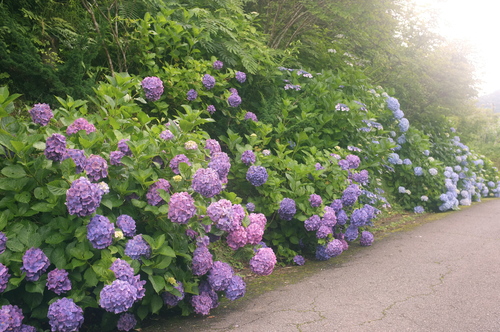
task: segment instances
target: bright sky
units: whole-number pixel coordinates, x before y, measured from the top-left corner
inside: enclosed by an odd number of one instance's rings
[[[476,74],[478,79],[483,81],[481,88],[480,95],[487,94],[495,91],[500,90],[500,0],[414,0],[415,3],[437,9],[439,12],[442,20],[439,31],[442,35],[450,39],[463,40],[472,46],[475,52],[474,57],[476,64],[477,72]]]

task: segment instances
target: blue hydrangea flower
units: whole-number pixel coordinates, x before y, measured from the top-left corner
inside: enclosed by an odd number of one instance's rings
[[[82,325],[84,320],[83,309],[78,306],[74,303],[73,299],[67,298],[62,298],[50,304],[47,315],[49,322],[52,331],[68,332],[73,331],[78,331]]]
[[[399,110],[394,111],[393,114],[394,118],[398,120],[402,119],[404,116],[404,112],[398,109]]]
[[[237,71],[235,75],[236,80],[240,83],[244,83],[246,80],[246,74],[243,72]]]
[[[75,149],[66,149],[65,154],[63,157],[63,160],[70,158],[74,161],[76,167],[75,170],[77,174],[82,172],[87,162],[87,158],[86,158],[83,150]]]
[[[112,263],[112,264],[110,268],[109,269],[114,272],[116,279],[118,279],[126,281],[133,279],[134,275],[134,271],[133,269],[128,262],[122,259],[118,258]]]
[[[243,152],[241,157],[241,161],[247,165],[253,164],[256,160],[256,157],[253,151],[249,150],[247,150]]]
[[[167,180],[160,178],[155,183],[150,186],[146,195],[147,200],[149,204],[154,206],[159,205],[165,203],[165,202],[158,192],[161,189],[167,192],[168,193],[170,189],[170,184]]]
[[[361,190],[360,190],[358,185],[354,184],[351,184],[344,190],[342,198],[342,202],[344,206],[348,206],[353,205],[361,194]]]
[[[109,285],[104,286],[100,293],[99,305],[105,310],[116,314],[120,313],[125,312],[131,308],[134,303],[137,299],[137,288],[132,285],[128,282],[123,280],[116,279]]]
[[[124,155],[128,156],[132,156],[132,152],[130,148],[127,143],[131,139],[122,139],[118,142],[117,146],[119,151],[121,151]]]
[[[294,263],[301,266],[305,264],[305,260],[303,256],[299,255],[295,255],[293,259]]]
[[[117,227],[121,229],[122,230],[124,235],[128,237],[133,237],[136,233],[136,223],[134,219],[128,215],[123,214],[118,217],[116,223]]]
[[[368,231],[364,231],[361,233],[360,242],[361,246],[368,246],[372,245],[373,241],[374,241],[374,237],[372,233]]]
[[[208,74],[205,74],[202,79],[202,83],[207,90],[209,90],[213,88],[215,86],[216,82],[215,78],[212,76]]]
[[[0,327],[1,331],[15,331],[22,326],[22,321],[24,318],[22,311],[18,306],[14,305],[3,305],[0,309]]]
[[[49,105],[45,103],[37,103],[39,104],[34,104],[33,108],[29,111],[30,114],[34,123],[40,124],[41,126],[45,126],[49,123],[51,118],[53,118],[53,114],[51,109]]]
[[[394,112],[398,110],[400,107],[399,100],[393,97],[390,97],[386,99],[387,106],[390,110]]]
[[[117,329],[120,331],[129,331],[133,329],[136,326],[137,322],[136,318],[135,318],[134,314],[130,313],[123,313],[118,320],[117,325]]]
[[[401,132],[405,132],[408,131],[409,127],[409,123],[408,119],[404,118],[401,118],[399,121],[398,125]]]
[[[254,256],[250,260],[249,265],[250,263],[250,268],[252,272],[259,275],[266,276],[271,274],[277,261],[275,254],[271,248],[259,248]]]
[[[250,166],[246,174],[246,179],[253,185],[257,187],[262,185],[266,182],[268,178],[268,174],[266,168],[262,166],[257,166],[253,165],[251,166]]]
[[[229,300],[233,301],[238,299],[244,296],[246,292],[246,284],[243,279],[239,276],[238,275],[234,275],[231,279],[228,286],[225,291],[226,296]]]
[[[399,186],[398,188],[398,192],[400,193],[404,193],[402,194],[406,193],[406,188],[402,186]]]
[[[316,194],[311,194],[309,200],[311,207],[317,207],[321,206],[322,202],[323,202],[321,196]]]
[[[425,211],[423,207],[421,206],[415,206],[414,209],[414,213],[421,214],[419,213],[424,213]]]
[[[205,197],[210,198],[215,196],[222,192],[222,184],[220,180],[219,175],[215,169],[209,168],[201,168],[196,171],[193,177],[192,183],[191,187],[192,187],[194,191],[200,194]]]
[[[331,240],[326,246],[326,253],[330,258],[335,257],[339,255],[343,252],[343,244],[340,240],[336,239]]]
[[[208,294],[204,293],[199,294],[201,295],[196,295],[192,296],[191,301],[192,306],[195,313],[203,315],[208,315],[211,309],[212,309],[213,301],[211,297]]]
[[[61,295],[61,294],[69,291],[72,287],[71,282],[69,279],[67,270],[62,269],[54,269],[48,273],[47,281],[46,285],[49,290],[54,291],[57,295]]]
[[[196,90],[192,89],[191,89],[187,92],[186,97],[188,101],[192,101],[195,100],[198,96],[198,94]]]
[[[213,257],[212,255],[206,246],[200,246],[195,249],[193,253],[192,264],[192,271],[194,275],[199,276],[206,274],[209,271],[213,264]]]
[[[90,221],[87,227],[87,238],[91,243],[94,248],[99,249],[103,249],[107,247],[112,244],[114,231],[114,227],[107,217],[100,215],[95,215]]]
[[[6,243],[8,238],[7,237],[4,232],[0,232],[0,254],[2,254],[6,249]]]
[[[232,267],[228,264],[220,261],[215,261],[212,266],[208,273],[208,277],[207,279],[211,287],[216,291],[225,291],[228,286],[230,281],[234,274]]]
[[[75,134],[82,130],[84,130],[85,131],[87,135],[91,133],[96,131],[96,129],[94,125],[90,123],[84,118],[77,118],[66,130],[66,134],[69,135]]]
[[[66,194],[66,204],[70,215],[75,215],[82,217],[87,216],[95,212],[100,204],[102,196],[98,185],[91,183],[86,177],[81,177],[72,183]]]
[[[242,100],[240,96],[239,96],[237,92],[236,93],[232,93],[228,98],[228,100],[227,100],[230,107],[237,107],[241,104]]]
[[[358,237],[359,233],[358,229],[356,226],[350,225],[346,230],[344,234],[345,239],[348,241],[353,241]]]
[[[60,134],[55,133],[51,135],[53,136],[48,137],[46,141],[46,147],[44,153],[47,159],[54,161],[63,161],[66,154],[66,137]]]
[[[164,304],[170,306],[175,306],[182,300],[183,300],[185,295],[184,290],[183,283],[179,281],[177,281],[177,285],[173,287],[181,294],[179,295],[175,295],[169,292],[164,292],[161,294]]]
[[[338,103],[335,107],[335,110],[340,111],[349,111],[350,109],[347,105],[342,103]]]
[[[417,176],[421,176],[423,175],[423,171],[422,167],[417,166],[417,167],[414,168],[414,174]]]
[[[231,166],[230,159],[226,153],[224,152],[216,152],[211,155],[210,163],[209,161],[208,167],[213,169],[216,170],[222,183],[227,183],[228,181],[227,176],[229,172]]]
[[[342,211],[343,206],[342,201],[341,199],[336,199],[331,203],[330,207],[333,208],[336,213],[338,213],[341,209]]]
[[[250,202],[246,204],[246,207],[247,211],[252,212],[256,211],[255,210],[255,204],[251,202]]]
[[[321,219],[318,215],[314,215],[304,221],[304,226],[307,231],[317,231],[319,228],[321,224]]]
[[[406,136],[403,134],[404,135],[400,135],[396,140],[397,143],[401,145],[407,142],[406,140]]]
[[[357,227],[364,226],[369,221],[368,219],[369,217],[365,210],[361,208],[362,209],[355,209],[352,213],[350,220],[350,224]]]
[[[160,138],[166,140],[172,140],[174,137],[173,133],[169,130],[167,129],[163,131],[160,134]]]
[[[151,254],[151,248],[149,244],[143,239],[141,234],[138,234],[128,241],[125,248],[125,255],[126,255],[133,259],[138,260],[143,256],[146,258],[149,258]]]
[[[1,292],[5,291],[6,287],[7,287],[10,276],[10,275],[8,272],[8,268],[4,265],[1,262],[0,264],[0,292]],[[0,325],[1,327],[1,323]]]
[[[348,155],[347,155],[345,159],[348,163],[349,170],[350,169],[355,169],[359,167],[360,163],[360,159],[359,157],[355,155],[350,154]]]
[[[159,100],[164,91],[163,83],[160,78],[156,77],[152,76],[154,77],[147,77],[142,80],[141,85],[145,93],[147,99],[151,101],[155,101]]]
[[[294,200],[290,198],[284,198],[280,203],[280,208],[278,209],[278,213],[281,219],[287,221],[292,220],[292,219],[296,212],[296,204]]]
[[[342,209],[336,214],[337,220],[337,224],[340,225],[345,225],[348,220],[349,219],[346,212]]]
[[[168,217],[171,221],[177,223],[182,224],[186,224],[196,213],[196,208],[194,204],[194,200],[189,193],[185,192],[179,192],[173,194],[170,198],[169,204]]]
[[[50,264],[48,257],[44,253],[40,248],[32,247],[26,251],[22,258],[23,264],[21,268],[21,272],[26,272],[26,281],[37,281],[40,277],[48,268]]]
[[[429,170],[429,174],[431,174],[433,176],[437,175],[438,173],[437,169],[433,168],[430,168]]]
[[[315,257],[318,260],[323,261],[327,260],[331,258],[329,254],[328,254],[326,250],[326,246],[320,245],[319,244],[316,248]]]
[[[84,168],[90,181],[96,182],[103,178],[108,177],[108,167],[107,163],[105,159],[97,155],[91,155],[87,160],[86,164]]]
[[[316,237],[319,239],[323,239],[327,237],[331,234],[333,233],[332,228],[325,225],[320,225],[316,233]]]

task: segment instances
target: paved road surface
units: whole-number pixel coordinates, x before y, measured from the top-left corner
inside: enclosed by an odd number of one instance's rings
[[[370,247],[357,250],[341,264],[326,263],[322,269],[294,284],[285,285],[248,300],[242,299],[237,308],[214,310],[212,318],[191,317],[176,323],[160,320],[153,327],[143,328],[142,332],[191,331],[284,332],[299,332],[338,331],[342,332],[441,331],[500,332],[500,200],[496,199],[474,205],[461,211],[448,214],[441,219],[426,223],[411,230],[392,234],[376,242]]]

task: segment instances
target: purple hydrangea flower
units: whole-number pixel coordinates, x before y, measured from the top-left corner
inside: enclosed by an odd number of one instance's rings
[[[247,243],[252,245],[256,245],[260,242],[261,242],[263,237],[265,225],[263,226],[257,222],[253,222],[247,227],[246,232],[246,237]]]
[[[227,177],[228,174],[231,166],[230,159],[226,153],[224,152],[216,152],[212,154],[211,159],[208,165],[208,167],[213,169],[216,170],[222,183],[226,183],[228,182]]]
[[[228,245],[231,249],[236,250],[241,247],[245,246],[247,243],[247,233],[246,229],[241,226],[238,226],[228,234],[226,239]]]
[[[252,271],[256,274],[264,276],[270,275],[272,272],[276,263],[277,263],[276,256],[271,248],[259,248],[254,256],[250,260],[249,264]]]
[[[1,262],[0,265],[0,292],[1,292],[5,291],[6,287],[7,287],[10,275],[8,272],[8,268],[4,265]],[[0,325],[1,327],[1,323]]]
[[[128,241],[125,248],[125,255],[126,255],[133,259],[138,260],[143,256],[146,258],[149,258],[151,254],[151,248],[149,244],[143,239],[141,234],[138,234]]]
[[[172,140],[174,137],[173,133],[169,130],[168,129],[163,131],[160,134],[160,138],[166,140]]]
[[[112,165],[119,166],[124,165],[120,162],[124,155],[125,154],[120,151],[111,151],[110,154],[110,164]]]
[[[106,285],[101,291],[100,294],[99,305],[105,310],[116,314],[120,313],[125,312],[131,308],[134,303],[138,298],[137,295],[138,291],[137,288],[127,281],[116,279],[110,285]]]
[[[208,90],[212,89],[215,86],[216,82],[215,78],[212,76],[208,74],[205,74],[202,79],[202,82],[205,88]]]
[[[200,276],[205,274],[209,271],[213,264],[213,257],[212,255],[206,246],[200,246],[195,249],[193,253],[192,266],[192,271],[194,275]]]
[[[336,214],[334,209],[328,206],[325,206],[324,209],[324,213],[323,217],[321,221],[321,224],[326,226],[328,227],[332,227],[336,225],[337,221]]]
[[[85,166],[85,170],[89,179],[94,182],[96,182],[103,178],[108,177],[108,167],[107,163],[105,159],[97,155],[92,154],[87,160],[87,162]]]
[[[181,224],[184,224],[196,214],[196,208],[194,204],[194,200],[189,193],[185,192],[179,192],[173,194],[170,199],[169,203],[168,218],[173,222]]]
[[[188,164],[186,165],[192,166],[192,165],[188,157],[183,154],[179,154],[179,155],[174,156],[171,160],[169,164],[170,167],[174,173],[175,174],[180,174],[179,168],[179,164],[182,162]]]
[[[66,204],[70,215],[75,215],[82,217],[87,216],[95,212],[100,204],[102,196],[98,185],[91,183],[86,177],[81,177],[72,183],[66,194]]]
[[[211,114],[214,114],[216,111],[216,109],[214,105],[210,105],[207,107],[207,111]]]
[[[278,213],[281,219],[287,221],[292,220],[292,219],[296,212],[296,205],[294,200],[290,198],[284,198],[280,203],[280,207],[278,211]]]
[[[87,158],[86,158],[83,150],[75,149],[66,149],[65,154],[63,157],[64,160],[70,158],[74,161],[76,167],[75,169],[76,173],[81,173],[84,169],[85,166],[87,162]]]
[[[128,262],[122,259],[118,258],[112,263],[112,264],[110,268],[109,269],[114,272],[116,279],[127,281],[130,281],[134,276],[134,271],[133,269]]]
[[[367,170],[363,170],[358,173],[355,173],[350,176],[350,177],[352,180],[361,184],[365,184],[367,183],[369,178],[369,174]]]
[[[255,162],[256,160],[256,158],[254,152],[250,150],[247,150],[243,152],[241,157],[241,161],[247,165],[249,165]]]
[[[208,274],[208,278],[207,279],[211,287],[216,291],[225,291],[228,286],[230,281],[234,274],[232,267],[228,264],[220,261],[213,262],[213,264]]]
[[[32,247],[26,251],[22,258],[23,264],[21,268],[21,272],[26,272],[26,281],[37,281],[40,277],[46,271],[50,264],[48,257],[44,253],[40,248],[36,248]]]
[[[365,210],[363,209],[355,209],[352,213],[350,220],[351,225],[358,227],[363,226],[368,222],[368,216]]]
[[[359,189],[358,185],[354,184],[351,184],[344,190],[342,198],[342,202],[344,206],[346,206],[353,205],[361,194],[361,190]]]
[[[228,286],[225,291],[226,296],[229,300],[233,301],[238,299],[244,296],[246,292],[246,284],[243,279],[239,276],[238,275],[234,275],[231,279]]]
[[[342,209],[336,214],[337,220],[337,224],[340,225],[344,225],[348,220],[349,219],[345,211]]]
[[[87,238],[91,243],[94,248],[99,249],[103,249],[107,247],[112,244],[114,231],[114,227],[107,217],[100,215],[95,215],[90,221],[87,227]]]
[[[237,71],[235,74],[235,76],[236,80],[240,83],[244,83],[246,80],[246,74],[243,72]]]
[[[120,331],[129,331],[133,329],[136,326],[137,322],[136,318],[135,318],[134,314],[130,313],[123,313],[118,320],[117,325],[117,329]]]
[[[421,214],[419,213],[424,213],[425,211],[423,207],[421,206],[415,206],[414,209],[414,213]]]
[[[325,225],[320,225],[318,229],[317,228],[316,236],[318,239],[322,239],[328,237],[328,235],[332,234],[333,233],[332,228]]]
[[[69,291],[72,287],[71,282],[69,279],[67,270],[62,269],[54,269],[48,273],[47,281],[46,285],[49,290],[54,291],[57,295],[61,295],[61,294]]]
[[[394,118],[398,120],[402,119],[404,116],[404,112],[401,110],[399,109],[393,112],[393,114]]]
[[[116,223],[117,226],[122,230],[124,235],[128,237],[133,237],[136,233],[136,223],[134,219],[131,216],[123,214],[123,215],[118,216]]]
[[[205,197],[210,198],[215,196],[222,192],[222,184],[219,177],[217,171],[211,168],[201,168],[196,171],[193,177],[192,183],[191,187],[192,187],[194,191],[200,194]]]
[[[266,168],[262,166],[257,166],[253,165],[251,166],[250,166],[246,174],[246,179],[253,185],[257,187],[262,185],[266,182],[268,178],[268,174]]]
[[[349,164],[348,160],[344,159],[342,159],[338,161],[338,166],[343,170],[348,170],[349,168]]]
[[[342,211],[343,206],[342,201],[341,199],[335,199],[330,206],[332,208],[333,208],[336,213],[339,213],[341,209]]]
[[[6,249],[6,243],[8,238],[7,237],[4,232],[0,232],[0,254],[4,253]]]
[[[17,331],[22,325],[22,321],[24,318],[22,311],[18,306],[14,305],[3,305],[0,309],[0,331]]]
[[[393,97],[390,97],[386,99],[386,102],[389,109],[394,112],[398,110],[400,107],[399,101],[397,99]]]
[[[345,239],[348,241],[353,241],[358,237],[359,233],[358,228],[352,225],[351,224],[346,230],[344,234]]]
[[[147,99],[151,101],[155,101],[159,100],[164,91],[164,88],[163,83],[161,79],[153,76],[154,77],[147,77],[142,80],[141,85],[145,93]]]
[[[214,153],[219,152],[221,152],[221,147],[218,141],[214,139],[207,139],[205,145],[205,149],[207,149],[209,150],[211,155]]]
[[[264,214],[260,213],[251,213],[249,216],[250,224],[257,224],[264,229],[267,223],[267,219]]]
[[[228,98],[228,100],[227,100],[230,107],[237,107],[241,104],[242,100],[240,96],[239,96],[237,92],[236,93],[232,93]]]
[[[216,60],[213,64],[213,68],[217,70],[219,70],[223,68],[223,62],[219,60]]]
[[[42,125],[40,126],[45,126],[49,123],[51,118],[53,118],[53,114],[51,109],[49,105],[45,103],[39,103],[34,105],[32,109],[29,112],[32,118],[33,122]]]
[[[204,293],[199,294],[201,295],[196,295],[192,296],[191,301],[191,303],[193,307],[195,313],[203,315],[208,315],[211,309],[212,309],[213,301],[211,297],[208,294]]]
[[[84,130],[85,131],[87,135],[91,133],[96,131],[96,129],[94,125],[90,123],[84,118],[77,118],[71,125],[67,127],[66,133],[67,135],[71,135],[77,133],[82,130]]]
[[[347,160],[350,169],[355,169],[359,167],[360,163],[360,159],[358,156],[350,154],[346,156],[345,160]]]
[[[161,295],[165,305],[172,306],[172,307],[177,305],[180,301],[184,299],[185,294],[184,292],[183,283],[179,281],[178,281],[176,286],[174,286],[175,289],[180,292],[179,296],[173,294],[169,292],[163,292]]]
[[[319,163],[316,163],[315,166],[315,170],[322,170],[326,168],[324,167]]]
[[[372,233],[368,231],[364,231],[361,233],[360,244],[363,246],[368,246],[372,245],[373,241],[374,241],[374,237]]]
[[[326,250],[326,246],[320,245],[319,244],[316,248],[315,257],[318,260],[323,261],[327,260],[331,258],[329,254],[328,254]]]
[[[255,204],[251,202],[250,202],[246,204],[246,207],[247,211],[252,212],[256,211],[255,210]],[[1,251],[0,253],[2,253]]]
[[[322,203],[322,199],[320,195],[315,194],[311,194],[309,200],[311,207],[319,207]]]
[[[335,257],[341,254],[343,250],[343,245],[341,241],[337,239],[335,239],[331,241],[326,245],[326,253],[331,259],[331,257]]]
[[[252,112],[247,112],[244,117],[244,120],[251,120],[255,122],[258,122],[258,118],[257,118],[256,114],[255,114]]]
[[[47,159],[54,161],[61,161],[65,159],[66,151],[66,137],[60,134],[55,133],[51,135],[53,136],[48,137],[46,141],[46,147],[44,153]]]
[[[62,298],[50,304],[47,315],[51,327],[51,331],[59,331],[63,332],[78,331],[82,325],[84,320],[83,309],[78,306],[74,303],[73,299],[67,298]]]
[[[319,216],[318,215],[314,215],[304,221],[304,226],[307,231],[317,231],[319,228],[321,224],[320,222],[321,220]]]
[[[196,99],[198,96],[198,94],[196,90],[192,89],[191,89],[187,92],[186,96],[188,101],[192,101]]]
[[[294,263],[301,266],[305,264],[305,260],[303,256],[299,255],[295,255],[293,259]]]
[[[122,152],[124,155],[128,156],[132,156],[132,152],[130,148],[127,143],[131,139],[121,139],[118,143],[118,150]]]
[[[170,184],[167,180],[159,178],[155,183],[150,186],[146,195],[147,200],[149,204],[154,206],[162,204],[165,202],[162,197],[158,194],[160,189],[164,190],[168,193],[170,189]]]
[[[245,216],[244,210],[240,204],[233,205],[230,201],[225,199],[222,199],[218,201],[211,203],[207,209],[207,214],[214,223],[215,221],[215,226],[221,230],[225,231],[230,232],[234,230],[241,225],[242,220]]]

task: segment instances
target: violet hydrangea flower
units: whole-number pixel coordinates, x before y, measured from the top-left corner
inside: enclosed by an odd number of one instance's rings
[[[71,135],[77,133],[82,130],[84,130],[85,131],[87,135],[91,133],[96,131],[96,129],[94,125],[90,123],[84,118],[77,118],[72,124],[67,127],[66,132],[67,135]]]
[[[311,194],[309,200],[311,207],[319,207],[322,203],[322,199],[320,195],[315,194]]]
[[[216,170],[222,183],[226,183],[228,182],[227,177],[228,174],[231,166],[230,159],[226,153],[224,152],[216,152],[211,155],[210,163],[209,161],[208,167],[213,169]]]
[[[339,255],[343,252],[343,245],[341,241],[337,239],[335,239],[331,241],[326,245],[326,252],[329,257],[335,257]]]
[[[32,247],[26,251],[22,258],[23,264],[21,268],[21,272],[26,272],[26,281],[37,281],[40,277],[49,267],[50,263],[48,258],[43,251],[39,248]]]
[[[361,233],[360,244],[363,246],[368,246],[372,245],[373,241],[374,241],[374,237],[372,233],[368,231],[364,231]]]
[[[138,260],[143,256],[146,258],[150,257],[152,251],[150,245],[143,239],[141,234],[138,234],[128,241],[125,248],[125,255],[126,255],[133,259]]]
[[[46,286],[49,290],[54,291],[57,295],[61,295],[61,294],[69,291],[72,287],[71,282],[69,279],[67,270],[61,269],[54,269],[48,273]]]
[[[218,141],[214,139],[207,139],[205,143],[205,149],[207,149],[210,151],[210,155],[217,152],[221,152],[221,147]]]
[[[223,68],[223,62],[219,60],[217,60],[212,64],[214,65],[212,65],[214,69],[219,70]]]
[[[247,165],[249,165],[255,162],[256,161],[256,157],[253,151],[249,150],[247,150],[243,152],[241,157],[241,161]]]
[[[237,71],[235,74],[235,76],[236,80],[240,83],[244,83],[246,80],[246,74],[243,72]]]
[[[191,188],[196,192],[207,198],[210,198],[222,192],[222,184],[219,178],[217,171],[211,168],[201,168],[196,171],[193,177]]]
[[[6,287],[7,287],[10,275],[8,272],[8,268],[6,266],[1,263],[0,264],[0,292],[1,292],[5,291]]]
[[[238,226],[228,234],[226,239],[228,245],[232,250],[236,250],[246,245],[247,243],[247,232],[245,228],[241,226]]]
[[[103,178],[108,177],[108,166],[106,160],[100,156],[91,154],[87,161],[85,166],[85,170],[89,179],[94,182],[96,182]]]
[[[39,103],[34,105],[32,109],[29,112],[32,118],[33,122],[42,125],[40,126],[45,126],[49,123],[51,118],[53,118],[53,114],[51,109],[49,105],[45,103]]]
[[[100,204],[102,196],[98,185],[91,183],[86,177],[81,177],[72,183],[66,194],[66,204],[70,215],[75,215],[83,217],[94,213]]]
[[[216,111],[216,109],[214,105],[210,105],[207,107],[207,111],[211,114],[214,114]]]
[[[296,212],[296,204],[294,200],[290,198],[284,198],[280,203],[280,208],[278,209],[278,213],[281,219],[287,221],[292,220],[292,219]]]
[[[215,222],[215,226],[221,230],[225,231],[230,232],[234,230],[240,226],[245,214],[243,207],[239,204],[233,204],[228,200],[223,199],[212,203],[208,206],[207,210],[207,214],[212,221]]]
[[[63,159],[71,158],[74,162],[76,167],[75,170],[76,174],[83,172],[84,169],[87,162],[87,158],[86,158],[83,150],[77,149],[66,149],[65,155],[64,155]]]
[[[193,253],[192,264],[192,271],[194,275],[199,276],[206,274],[209,271],[213,264],[213,257],[212,255],[206,246],[200,246],[195,249]]]
[[[46,147],[44,153],[47,159],[54,161],[63,161],[66,154],[66,137],[60,134],[55,133],[51,135],[53,136],[48,137],[46,141]]]
[[[275,265],[277,262],[275,254],[271,248],[259,248],[254,256],[250,260],[249,264],[252,271],[253,272],[259,275],[266,276],[271,274],[273,270]]]
[[[242,100],[235,88],[234,90],[228,98],[228,100],[227,100],[230,107],[237,107],[241,104]]]
[[[111,151],[110,154],[110,164],[112,165],[119,166],[123,165],[121,162],[122,157],[123,159],[124,153],[120,151]]]
[[[164,304],[172,307],[177,305],[180,301],[184,299],[185,294],[184,292],[183,283],[179,281],[178,281],[176,286],[174,286],[175,289],[180,292],[180,296],[172,294],[173,293],[168,292],[164,292],[161,294]]]
[[[134,219],[131,216],[123,214],[123,215],[118,216],[116,223],[117,226],[122,230],[124,235],[128,237],[133,237],[136,233],[136,223]]]
[[[194,204],[194,200],[189,193],[185,192],[179,192],[173,194],[170,198],[169,204],[168,217],[171,221],[180,224],[186,224],[196,213],[196,208]]]
[[[345,239],[348,241],[353,241],[358,237],[359,233],[358,228],[352,225],[351,224],[346,230],[344,234]]]
[[[227,263],[219,261],[215,261],[208,273],[208,277],[207,279],[211,287],[216,291],[225,291],[229,284],[231,279],[234,274],[232,267]]]
[[[301,266],[305,264],[305,260],[303,256],[299,255],[295,255],[297,256],[294,256],[293,260],[296,264]]]
[[[216,82],[215,78],[212,76],[208,74],[205,74],[202,79],[202,82],[205,88],[208,90],[212,89],[215,86]]]
[[[304,221],[304,226],[307,231],[317,231],[321,225],[321,220],[319,216],[318,215],[314,215]]]
[[[121,139],[118,143],[118,150],[122,152],[124,155],[128,156],[132,156],[132,152],[130,148],[127,143],[131,139]]]
[[[147,200],[150,205],[156,206],[160,204],[166,202],[161,197],[159,194],[158,190],[163,189],[161,190],[166,190],[167,194],[170,189],[170,184],[167,180],[160,178],[154,183],[150,186],[146,195]]]
[[[400,107],[399,101],[397,99],[393,97],[390,97],[386,99],[386,102],[389,109],[394,112],[398,110]]]
[[[63,332],[78,331],[84,322],[83,309],[74,303],[73,299],[67,298],[62,298],[49,305],[47,316],[51,327],[51,331],[58,331]]]
[[[336,212],[337,222],[338,225],[342,225],[346,224],[347,220],[349,219],[346,212],[342,209],[337,213]]]
[[[110,285],[106,285],[101,291],[100,294],[99,305],[105,310],[116,314],[124,312],[131,308],[134,303],[137,299],[137,288],[128,282],[123,280],[116,279]]]
[[[169,165],[172,170],[174,174],[180,174],[179,167],[180,162],[188,164],[189,166],[193,166],[192,165],[188,157],[183,154],[180,154],[173,157],[170,162]]]
[[[266,182],[268,178],[268,174],[266,168],[262,166],[257,166],[253,165],[251,166],[250,166],[246,174],[246,179],[253,185],[257,187],[262,185]]]
[[[118,279],[126,281],[132,280],[134,275],[134,271],[133,269],[128,262],[122,259],[118,258],[111,264],[110,270],[114,272],[116,279]]]
[[[256,114],[255,114],[252,112],[247,112],[244,117],[244,120],[251,120],[255,122],[258,122],[258,118],[257,118]]]
[[[137,322],[136,318],[135,318],[134,314],[130,313],[123,313],[118,320],[117,325],[117,329],[120,331],[129,331],[133,329],[136,326]]]
[[[167,129],[163,131],[160,134],[160,138],[166,140],[172,140],[174,137],[173,133],[169,130]]]
[[[246,207],[247,211],[252,212],[256,211],[255,210],[255,204],[251,202],[250,202],[246,204]]]
[[[351,184],[344,190],[342,198],[342,202],[344,206],[346,206],[353,205],[361,194],[361,190],[359,189],[358,185],[354,184]]]
[[[6,249],[6,243],[8,238],[7,237],[4,232],[0,232],[0,254],[2,254]]]
[[[228,286],[225,291],[226,296],[229,300],[233,301],[238,299],[244,296],[246,292],[246,284],[243,279],[239,276],[238,275],[234,275],[231,279]]]
[[[211,297],[208,294],[204,293],[199,294],[201,295],[196,295],[192,296],[191,301],[191,303],[193,307],[195,313],[203,315],[208,315],[211,309],[212,309],[213,301]]]
[[[159,100],[164,91],[163,83],[160,78],[156,77],[152,76],[154,77],[147,77],[142,80],[141,85],[145,93],[147,99],[151,101],[155,101]]]
[[[198,96],[198,94],[196,90],[192,89],[191,89],[187,92],[186,96],[188,101],[192,101],[196,99]]]
[[[346,156],[345,160],[347,160],[350,169],[354,169],[358,168],[360,163],[360,159],[358,156],[350,154]]]
[[[107,217],[100,215],[95,215],[90,221],[87,227],[87,238],[91,243],[94,248],[99,249],[103,249],[107,247],[112,244],[114,231],[114,227]]]
[[[0,309],[0,331],[16,331],[21,328],[24,317],[23,312],[22,314],[22,309],[15,305],[3,305]]]

